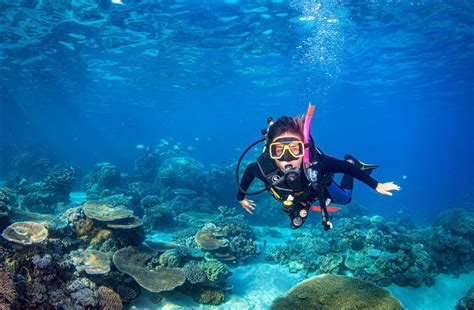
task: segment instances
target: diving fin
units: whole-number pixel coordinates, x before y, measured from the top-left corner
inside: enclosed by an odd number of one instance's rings
[[[326,208],[328,213],[336,212],[342,209],[338,207],[328,206]],[[320,206],[312,206],[311,205],[310,210],[318,212],[320,212],[322,211]]]
[[[380,166],[373,164],[367,164],[359,160],[353,156],[349,154],[346,154],[344,157],[345,160],[351,160],[356,166],[362,170],[367,174],[370,175],[372,171],[378,168]]]

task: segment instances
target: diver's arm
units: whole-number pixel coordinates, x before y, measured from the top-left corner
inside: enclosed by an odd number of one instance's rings
[[[244,173],[240,183],[240,187],[245,191],[249,188],[254,179],[258,176],[259,170],[257,163],[253,163],[249,165],[248,165]],[[244,200],[246,195],[243,191],[239,188],[237,195],[237,200],[240,201]]]
[[[321,155],[318,165],[319,172],[326,173],[345,173],[350,175],[360,181],[364,183],[374,189],[376,189],[379,184],[379,182],[367,174],[355,165],[348,162],[344,160],[340,160],[326,155]]]

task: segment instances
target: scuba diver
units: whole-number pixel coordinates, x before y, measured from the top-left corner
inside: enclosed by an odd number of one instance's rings
[[[282,201],[282,209],[287,213],[291,220],[291,228],[296,229],[301,227],[308,215],[308,210],[320,211],[322,216],[322,225],[326,231],[332,228],[331,218],[328,212],[335,212],[341,208],[328,206],[330,202],[343,205],[351,201],[353,186],[353,179],[355,178],[371,187],[381,194],[391,196],[391,191],[400,190],[400,187],[392,182],[380,183],[369,175],[378,165],[365,164],[353,156],[348,154],[341,160],[325,155],[320,149],[316,147],[310,133],[310,124],[314,110],[314,106],[310,104],[305,117],[281,117],[275,121],[271,117],[267,120],[269,127],[261,132],[265,136],[249,146],[240,157],[237,167],[236,175],[239,188],[237,199],[242,206],[248,213],[253,214],[256,205],[253,200],[245,199],[246,195],[256,195],[268,190],[277,200]],[[241,162],[246,153],[255,145],[265,141],[265,147],[263,152],[256,161],[247,166],[241,181],[239,179],[239,171]],[[247,192],[248,188],[256,177],[265,183],[265,188],[255,192]],[[339,185],[334,181],[333,176],[337,173],[344,173]],[[320,206],[311,206],[318,199]]]

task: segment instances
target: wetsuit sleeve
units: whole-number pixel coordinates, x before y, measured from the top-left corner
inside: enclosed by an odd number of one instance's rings
[[[248,165],[241,180],[240,184],[241,188],[245,191],[249,188],[253,180],[261,174],[259,169],[257,163],[251,163],[253,164]],[[245,194],[239,189],[237,195],[237,200],[240,201],[244,199],[245,199]]]
[[[373,178],[357,167],[355,165],[343,160],[341,160],[325,155],[321,155],[318,171],[321,173],[344,173],[350,175],[374,189],[378,186],[378,181]]]

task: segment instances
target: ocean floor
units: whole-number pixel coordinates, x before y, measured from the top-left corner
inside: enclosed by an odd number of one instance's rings
[[[418,288],[406,287],[401,287],[394,285],[387,287],[390,292],[402,302],[406,309],[411,310],[437,310],[454,309],[457,301],[463,297],[474,283],[474,272],[468,274],[464,274],[457,278],[447,275],[441,275],[437,276],[435,285],[431,287],[424,285]]]
[[[269,309],[274,299],[285,294],[290,288],[305,278],[302,274],[293,274],[289,272],[287,267],[273,264],[263,261],[262,254],[258,259],[246,265],[230,267],[232,274],[226,282],[234,287],[232,293],[224,303],[218,306],[208,306],[195,303],[191,297],[179,294],[173,294],[166,297],[158,305],[154,304],[149,300],[147,292],[143,292],[140,298],[132,302],[128,309],[240,309]],[[463,297],[474,283],[474,273],[462,275],[458,278],[446,275],[438,275],[435,286],[429,287],[423,285],[419,288],[403,287],[392,285],[386,288],[396,297],[397,297],[408,310],[438,310],[453,309],[459,299]],[[283,234],[282,238],[265,237],[268,246],[285,243],[286,239],[291,238],[291,230],[285,228],[281,229],[276,228]],[[148,236],[147,240],[171,242],[171,234],[157,232],[156,234]],[[261,227],[255,229],[257,234],[261,236],[265,229]],[[263,240],[259,238],[258,246],[263,250]]]

